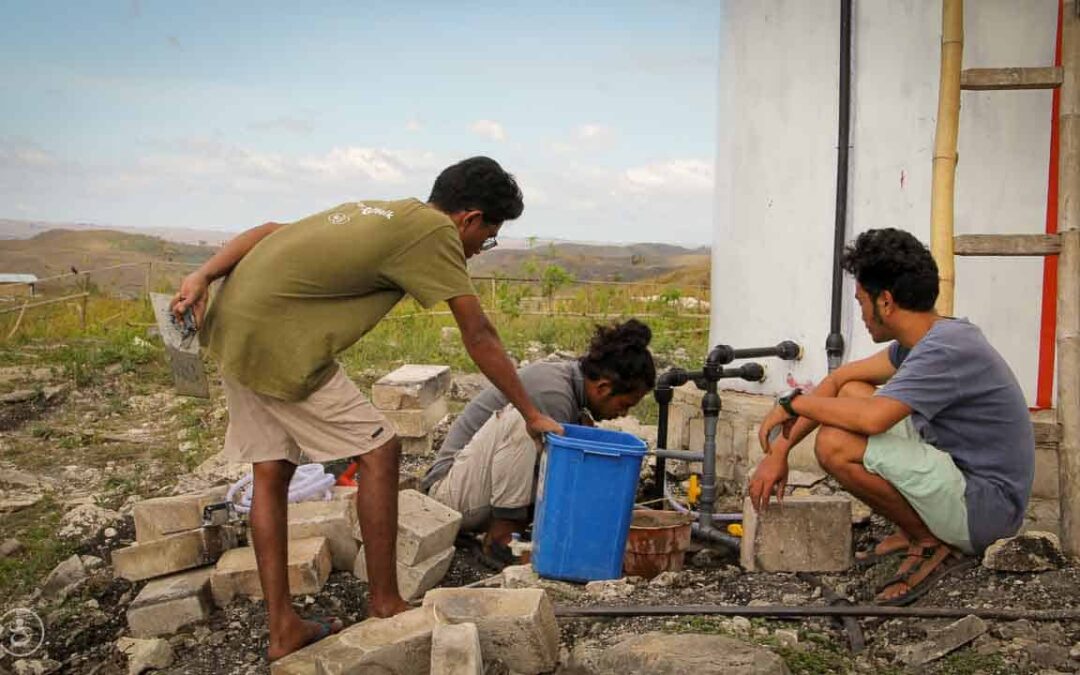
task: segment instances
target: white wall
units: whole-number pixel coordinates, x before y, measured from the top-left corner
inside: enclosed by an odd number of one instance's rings
[[[717,196],[713,254],[711,343],[761,347],[790,337],[804,346],[807,355],[798,365],[767,359],[770,379],[761,386],[729,383],[732,388],[773,393],[795,382],[817,381],[826,373],[825,340],[829,330],[831,270],[835,194],[840,0],[727,0],[722,25],[718,109]],[[851,146],[849,188],[849,239],[868,228],[901,227],[929,242],[930,187],[939,73],[941,0],[873,0],[854,3]],[[955,211],[957,234],[1042,232],[1044,227],[1050,127],[1050,92],[963,92]],[[1030,400],[1035,397],[1042,259],[957,259],[956,312],[981,326],[1014,369]],[[984,0],[966,4],[964,68],[1052,65],[1056,17],[1056,0]],[[871,343],[859,318],[850,279],[846,279],[844,306],[845,360],[866,356],[880,347]]]

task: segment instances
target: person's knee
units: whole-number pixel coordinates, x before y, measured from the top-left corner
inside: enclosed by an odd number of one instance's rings
[[[822,469],[831,474],[835,474],[843,462],[842,457],[845,439],[847,435],[843,430],[834,427],[822,426],[818,429],[814,449],[816,458]]]

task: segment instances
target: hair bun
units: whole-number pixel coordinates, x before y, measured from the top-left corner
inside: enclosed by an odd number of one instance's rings
[[[643,349],[649,346],[652,335],[651,329],[646,325],[636,319],[630,319],[625,322],[614,327],[614,332],[618,340],[632,347]]]

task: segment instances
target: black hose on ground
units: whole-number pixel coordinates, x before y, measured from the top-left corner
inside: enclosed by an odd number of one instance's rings
[[[1034,621],[1055,621],[1080,620],[1080,608],[1044,610],[992,608],[932,607],[898,607],[871,605],[829,606],[788,606],[780,605],[758,606],[723,605],[660,605],[656,606],[630,605],[629,606],[555,607],[555,615],[561,618],[657,616],[707,615],[726,616],[763,617],[794,619],[812,617],[875,617],[898,618],[961,618],[971,615],[984,619],[1012,621],[1023,619]]]

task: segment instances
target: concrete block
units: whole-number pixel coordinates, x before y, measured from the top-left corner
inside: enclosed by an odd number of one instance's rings
[[[397,559],[400,564],[413,565],[453,546],[461,521],[461,514],[420,492],[415,490],[403,490],[398,493],[398,526]],[[356,540],[363,541],[362,533],[358,526],[354,532]]]
[[[307,539],[291,540],[288,544],[287,570],[290,593],[294,595],[316,594],[320,591],[328,578],[331,568],[331,557],[329,543],[325,537],[313,537]],[[262,592],[253,548],[246,547],[228,551],[218,562],[211,576],[211,587],[214,603],[223,608],[238,595],[262,599]]]
[[[129,607],[126,614],[131,635],[138,638],[147,638],[173,634],[184,626],[205,621],[209,618],[213,608],[210,581],[213,567],[207,567],[150,581],[136,597]]]
[[[432,435],[429,433],[419,437],[400,437],[401,447],[401,453],[410,456],[428,456],[432,455]]]
[[[474,623],[463,623],[461,624],[440,624],[435,626],[432,633],[431,659],[430,670],[432,675],[483,675],[484,669],[478,630]]]
[[[202,566],[213,564],[227,551],[238,546],[238,530],[229,525],[207,527],[171,535],[113,551],[111,555],[115,576],[134,581],[148,579]]]
[[[372,401],[375,406],[382,410],[422,409],[426,408],[447,392],[451,383],[451,369],[445,365],[428,365],[406,364],[378,380],[372,387]]]
[[[440,397],[424,409],[386,410],[382,412],[392,424],[398,436],[405,438],[417,438],[428,434],[448,412],[446,397]]]
[[[427,591],[439,583],[448,571],[456,548],[451,547],[413,565],[406,565],[398,561],[397,568],[398,590],[402,597],[407,600],[412,600],[420,597]],[[354,561],[353,574],[362,581],[368,582],[365,553],[362,546]]]
[[[781,572],[837,572],[850,568],[852,558],[851,503],[847,498],[836,496],[792,496],[785,499],[782,508],[774,502],[759,513],[754,510],[749,498],[744,501],[743,536],[741,550],[741,564],[748,571]]]
[[[923,666],[974,640],[987,631],[988,627],[985,621],[974,615],[968,615],[931,634],[926,641],[905,647],[898,655],[899,659],[910,666],[918,667]]]
[[[427,673],[429,667],[431,639],[431,632],[435,622],[429,609],[417,608],[388,619],[368,619],[272,663],[270,669],[271,675],[317,675],[321,673]]]
[[[168,535],[195,529],[202,526],[202,517],[204,506],[224,500],[228,486],[220,486],[198,493],[149,499],[134,503],[133,512],[137,542],[141,543],[163,538]]]
[[[328,541],[334,570],[351,570],[359,547],[354,535],[357,528],[356,508],[354,499],[341,498],[328,501],[310,501],[288,504],[288,536],[290,540],[304,539],[314,537],[325,537]],[[355,494],[355,488],[347,488]]]
[[[559,646],[558,638],[559,634],[552,606],[545,591],[541,589],[486,589],[440,588],[428,592],[423,601],[424,607],[431,607],[440,623],[475,623],[478,629],[484,660],[501,660],[509,670],[527,674],[543,673],[553,670],[557,662]]]

